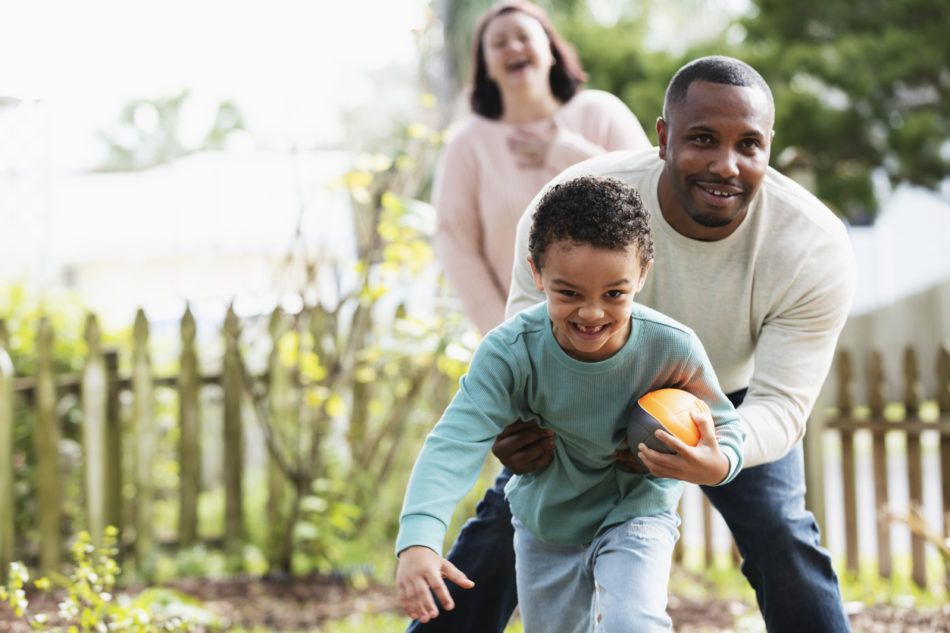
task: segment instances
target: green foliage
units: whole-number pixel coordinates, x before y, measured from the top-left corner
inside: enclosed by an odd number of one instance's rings
[[[15,614],[29,623],[34,630],[55,633],[99,633],[107,631],[124,631],[130,633],[156,633],[194,630],[197,624],[213,624],[214,617],[193,600],[175,592],[158,589],[144,591],[132,600],[114,594],[115,583],[120,570],[115,560],[117,531],[110,527],[106,532],[104,545],[97,550],[92,544],[88,533],[81,533],[71,548],[76,569],[66,578],[56,578],[67,594],[59,603],[57,615],[30,612],[26,591],[30,575],[22,563],[11,564],[10,585],[0,588],[0,598],[10,604]],[[33,583],[37,590],[52,593],[53,582],[44,576]]]
[[[468,355],[459,342],[467,328],[455,304],[442,297],[429,242],[434,226],[434,211],[425,203],[442,134],[420,121],[400,127],[375,153],[357,156],[352,168],[332,183],[350,199],[354,252],[309,254],[303,243],[287,261],[304,272],[298,292],[302,309],[292,314],[274,313],[269,328],[277,343],[270,359],[271,393],[253,395],[273,469],[284,481],[270,484],[272,497],[265,508],[270,536],[265,538],[273,572],[305,572],[359,567],[357,543],[389,543],[393,538],[405,481],[422,436],[429,429],[453,392]]]
[[[664,51],[649,51],[644,44],[647,23],[644,19],[625,18],[613,25],[603,25],[589,16],[581,16],[570,20],[562,20],[559,26],[562,33],[577,49],[583,65],[589,76],[588,86],[615,94],[636,114],[644,130],[655,145],[657,140],[655,123],[662,111],[666,85],[680,65],[680,60]]]
[[[41,319],[46,317],[53,332],[53,353],[56,372],[74,372],[80,369],[82,357],[85,353],[84,329],[87,310],[74,295],[67,293],[57,293],[38,295],[22,284],[0,285],[0,319],[4,323],[9,339],[9,350],[17,376],[31,376],[35,374],[36,346],[36,333]]]
[[[225,147],[228,137],[234,132],[245,129],[242,115],[235,102],[227,100],[218,104],[212,125],[200,142],[183,138],[182,127],[182,113],[190,92],[186,90],[173,96],[150,99],[136,99],[126,104],[123,108],[118,122],[109,129],[98,134],[108,147],[108,158],[100,170],[107,171],[133,171],[151,168],[199,150],[217,150]]]
[[[826,0],[792,4],[774,0],[756,0],[757,12],[742,21],[748,36],[738,53],[758,68],[771,84],[777,100],[776,145],[773,154],[792,144],[804,148],[811,155],[819,176],[818,193],[851,217],[876,210],[870,178],[873,169],[883,168],[892,183],[907,182],[935,189],[950,171],[950,158],[943,146],[950,135],[950,38],[950,6],[936,0],[903,0],[895,3],[876,0]]]
[[[651,14],[687,9],[690,2],[644,4],[637,12],[623,11],[617,24],[601,25],[585,11],[558,13],[559,30],[575,45],[590,77],[589,86],[611,91],[627,103],[656,143],[654,122],[661,112],[663,93],[674,72],[685,62],[704,54],[727,54],[743,59],[759,70],[770,84],[776,101],[776,136],[772,151],[773,167],[786,148],[802,149],[813,165],[817,180],[817,194],[839,213],[856,222],[870,220],[878,210],[872,174],[885,173],[892,185],[905,182],[937,190],[950,172],[950,153],[947,149],[950,119],[950,7],[936,0],[902,0],[894,3],[877,0],[830,0],[790,3],[779,0],[755,0],[753,10],[732,26],[701,41],[693,40],[685,23],[682,32],[671,33],[663,50],[655,50],[646,45]]]

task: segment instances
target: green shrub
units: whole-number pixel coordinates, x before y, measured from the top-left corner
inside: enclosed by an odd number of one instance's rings
[[[30,579],[26,566],[18,562],[12,563],[9,584],[0,588],[0,599],[10,604],[16,616],[25,619],[34,630],[52,633],[102,633],[114,631],[133,633],[160,633],[197,631],[196,626],[213,624],[214,616],[189,597],[164,589],[151,589],[141,592],[134,598],[113,593],[120,569],[115,560],[117,531],[114,527],[108,527],[102,547],[95,548],[87,531],[80,533],[71,549],[76,569],[67,577],[54,577],[66,595],[58,603],[57,614],[31,612],[26,590]],[[42,577],[32,582],[35,588],[47,594],[54,594],[54,583],[48,578]]]

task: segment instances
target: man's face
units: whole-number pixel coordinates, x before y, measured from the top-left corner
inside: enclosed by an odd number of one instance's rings
[[[765,92],[756,87],[742,87],[699,81],[690,84],[684,100],[669,107],[668,120],[660,118],[657,123],[659,154],[665,164],[659,187],[659,198],[664,216],[674,229],[690,238],[710,241],[725,238],[739,226],[766,173],[773,135],[773,114]]]

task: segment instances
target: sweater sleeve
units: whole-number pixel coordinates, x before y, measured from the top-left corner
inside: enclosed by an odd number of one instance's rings
[[[832,363],[838,337],[848,315],[854,292],[856,272],[853,253],[843,228],[835,244],[827,244],[818,252],[805,253],[799,259],[801,269],[796,277],[800,281],[788,291],[783,303],[762,326],[756,343],[755,366],[746,397],[738,409],[748,435],[744,451],[746,467],[781,459],[804,435],[806,420],[815,402]]]
[[[547,154],[545,164],[556,172],[560,172],[570,166],[593,156],[609,151],[628,149],[638,149],[650,147],[650,143],[638,119],[620,99],[607,92],[589,90],[576,97],[587,101],[577,114],[569,115],[555,115],[557,132]],[[585,120],[571,123],[564,120],[567,116],[578,117]],[[582,128],[587,134],[581,133]]]
[[[479,175],[473,149],[465,138],[456,137],[446,146],[434,179],[432,200],[437,212],[437,228],[433,245],[446,277],[450,281],[462,303],[465,313],[483,334],[503,320],[506,292],[490,268],[481,250],[482,234],[477,191]]]
[[[502,344],[497,329],[483,339],[471,361],[468,373],[461,379],[459,390],[426,440],[413,468],[404,499],[395,551],[397,555],[408,546],[422,545],[441,553],[446,530],[456,505],[476,483],[485,459],[497,434],[520,415],[514,394],[521,393],[524,380],[518,378],[513,357],[517,356],[509,345]]]

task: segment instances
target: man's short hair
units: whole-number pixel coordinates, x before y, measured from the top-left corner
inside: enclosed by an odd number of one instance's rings
[[[680,68],[671,80],[666,92],[663,110],[663,118],[668,119],[670,107],[681,102],[685,99],[689,87],[694,81],[699,81],[743,87],[757,87],[765,93],[771,111],[774,115],[774,102],[771,90],[764,78],[753,68],[743,61],[728,56],[708,56],[693,60]]]
[[[635,245],[643,268],[654,258],[654,248],[648,213],[644,208],[640,196],[634,188],[615,178],[590,176],[582,176],[553,186],[545,192],[536,207],[529,236],[529,250],[532,260],[539,269],[543,266],[543,256],[553,243],[565,241],[613,250],[623,250]]]

